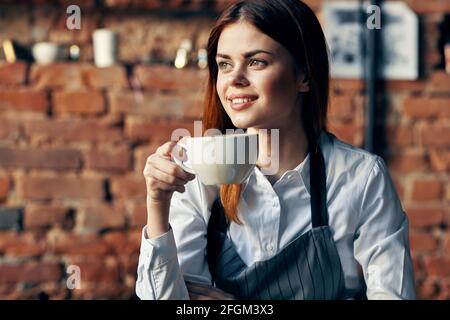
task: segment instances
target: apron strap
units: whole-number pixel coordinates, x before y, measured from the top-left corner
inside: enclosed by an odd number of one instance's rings
[[[320,147],[318,144],[314,147],[310,147],[309,154],[310,152],[310,180],[311,202],[311,214],[312,226],[313,228],[328,225],[328,216],[326,200],[326,172],[324,158]],[[222,204],[221,204],[220,195],[214,202],[212,206],[210,220],[208,224],[208,232],[214,230],[226,233],[230,223],[226,218]]]
[[[310,179],[311,201],[311,212],[312,226],[313,228],[328,225],[328,217],[326,197],[327,194],[326,189],[326,171],[324,159],[321,149],[318,143],[311,148],[310,149]]]

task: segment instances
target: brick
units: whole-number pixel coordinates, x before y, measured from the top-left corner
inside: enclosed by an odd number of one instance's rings
[[[79,234],[67,233],[60,229],[53,229],[47,233],[46,240],[48,247],[48,251],[54,254],[58,255],[74,257],[80,256],[81,257],[102,257],[112,253],[112,249],[109,244],[96,234],[95,233]]]
[[[131,154],[130,150],[128,146],[121,146],[119,147],[103,147],[100,149],[93,149],[88,151],[86,157],[86,168],[94,170],[117,171],[121,172],[129,170],[131,166]]]
[[[410,207],[405,210],[408,216],[410,224],[413,227],[421,228],[426,227],[440,226],[443,222],[445,213],[444,209],[440,207]]]
[[[161,121],[146,119],[142,119],[138,117],[128,116],[125,122],[125,133],[128,138],[136,140],[150,140],[154,142],[161,143],[165,142],[170,141],[173,132],[178,129],[184,129],[188,130],[190,135],[193,135],[193,131],[194,121]]]
[[[23,62],[19,62],[9,63],[2,62],[0,65],[0,85],[21,85],[25,83],[27,78],[27,64]]]
[[[4,89],[0,91],[0,111],[9,111],[22,112],[26,111],[33,112],[39,112],[43,113],[47,111],[49,105],[47,95],[45,92],[39,91],[32,89],[23,88],[21,89]]]
[[[352,96],[348,95],[349,96],[333,96],[330,100],[329,117],[338,119],[347,120],[351,120],[355,115],[354,104],[352,100]]]
[[[25,134],[31,139],[42,139],[46,141],[71,142],[85,141],[94,143],[103,142],[108,142],[112,143],[124,140],[123,139],[120,128],[114,127],[113,124],[95,119],[59,119],[51,120],[36,119],[24,121],[24,126]]]
[[[414,273],[416,278],[422,277],[424,273],[424,269],[421,255],[412,252],[411,257],[412,257],[412,261]]]
[[[442,281],[440,281],[440,288],[438,296],[435,298],[438,300],[449,300],[450,298],[450,283],[449,279],[442,279]]]
[[[435,299],[439,291],[439,287],[435,280],[433,279],[426,279],[426,280],[419,283],[416,290],[417,292],[417,299]]]
[[[420,133],[422,143],[424,146],[439,147],[450,147],[450,139],[447,138],[450,137],[450,125],[435,125],[433,126],[422,127]]]
[[[70,228],[73,224],[73,212],[70,208],[63,206],[54,206],[34,204],[30,204],[25,208],[24,219],[24,225],[25,229],[47,228],[53,226],[57,226],[66,228]]]
[[[450,171],[450,150],[440,149],[431,149],[429,152],[429,156],[431,164],[432,169],[437,172],[441,172]]]
[[[143,175],[128,175],[124,176],[111,177],[111,186],[112,194],[114,198],[128,198],[126,199],[135,198],[142,198],[146,196],[146,189],[145,180]]]
[[[421,80],[414,81],[398,80],[393,80],[391,81],[386,81],[385,84],[385,89],[390,92],[394,92],[403,91],[411,93],[418,93],[423,92],[426,86],[426,82]]]
[[[104,190],[104,184],[102,178],[86,177],[74,177],[64,176],[50,177],[37,175],[35,176],[19,177],[18,182],[18,191],[24,199],[29,200],[72,199],[99,200],[103,199],[105,197]]]
[[[365,85],[363,80],[352,80],[344,79],[332,78],[330,82],[330,88],[334,91],[341,92],[339,91],[350,92],[361,92],[364,88]]]
[[[114,113],[132,115],[136,115],[152,119],[157,118],[168,118],[173,119],[188,118],[201,119],[203,110],[203,101],[201,95],[191,94],[186,94],[174,93],[170,95],[152,92],[144,93],[141,101],[133,92],[121,91],[123,92],[110,92],[108,97],[110,102],[111,110]]]
[[[106,281],[102,281],[101,283],[85,283],[80,289],[74,290],[72,294],[71,299],[76,300],[102,300],[106,299],[111,300],[117,300],[132,299],[136,300],[136,298],[124,297],[124,289],[122,285],[120,286],[114,283],[110,283]]]
[[[29,168],[52,169],[57,170],[76,169],[81,166],[81,153],[77,150],[65,148],[50,149],[46,150],[38,149],[20,149],[16,148],[0,147],[0,166],[16,168]]]
[[[442,196],[443,192],[443,187],[441,182],[436,180],[416,180],[413,182],[412,199],[416,201],[427,201],[440,200]]]
[[[134,169],[137,173],[142,174],[143,171],[148,157],[156,151],[156,149],[160,146],[157,144],[149,144],[151,145],[146,145],[135,148],[134,153],[135,165]]]
[[[16,288],[12,288],[6,295],[2,295],[4,299],[11,300],[63,300],[68,298],[67,287],[56,282],[46,282],[48,283],[43,283],[38,286],[28,284],[21,286],[20,291],[17,291]]]
[[[398,195],[402,201],[402,203],[405,197],[405,189],[404,184],[400,179],[394,178],[393,177],[393,181],[395,189]]]
[[[329,122],[329,131],[334,134],[340,139],[347,143],[357,146],[361,146],[363,142],[363,129],[361,125],[351,123],[333,122]]]
[[[11,185],[11,181],[9,176],[0,174],[0,202],[6,199],[10,189]]]
[[[83,69],[86,65],[74,63],[55,63],[48,65],[41,65],[33,64],[31,68],[30,77],[30,81],[33,86],[40,89],[53,89],[57,88],[72,89],[78,89],[85,88],[85,84],[83,82]]]
[[[8,263],[4,262],[0,264],[0,283],[38,283],[54,281],[59,281],[62,276],[62,269],[59,263],[55,262],[27,262],[18,264],[14,263]]]
[[[140,245],[140,238],[133,237],[133,233],[129,233],[121,231],[111,231],[113,232],[108,232],[103,236],[103,240],[114,250],[115,254],[120,254],[129,256],[130,255],[139,253]]]
[[[18,139],[21,134],[21,129],[19,123],[17,119],[9,117],[0,117],[0,139],[5,140],[14,140]]]
[[[122,285],[119,286],[115,283],[107,281],[101,281],[99,284],[98,282],[92,283],[83,283],[81,289],[73,290],[72,294],[71,299],[76,300],[105,300],[103,299],[118,300],[131,299],[131,298],[123,296],[124,289]]]
[[[431,252],[437,249],[437,241],[433,236],[433,235],[428,232],[422,231],[412,230],[410,233],[410,242],[411,250],[415,252]]]
[[[424,258],[424,259],[426,271],[429,276],[442,277],[449,277],[450,275],[450,258],[448,257],[440,257],[428,256]]]
[[[446,192],[445,197],[445,201],[450,202],[450,182],[447,182]],[[449,226],[450,224],[450,214],[449,216]]]
[[[53,109],[56,114],[62,114],[69,113],[73,114],[92,115],[96,115],[100,114],[105,111],[105,100],[101,92],[95,91],[64,91],[62,92],[55,92],[53,95]]]
[[[23,209],[21,208],[16,208],[12,207],[8,208],[4,207],[0,207],[0,230],[8,230],[7,229],[20,231],[23,227]]]
[[[133,227],[138,227],[143,228],[147,223],[147,208],[145,203],[138,203],[134,205],[134,206],[131,213],[130,224]]]
[[[45,253],[46,249],[44,242],[40,239],[34,234],[30,233],[19,233],[14,237],[12,241],[7,242],[5,245],[4,255],[7,257],[19,258],[27,258],[40,257]]]
[[[428,165],[425,157],[425,153],[420,150],[408,150],[403,152],[392,155],[392,156],[389,162],[389,167],[394,171],[402,173],[406,173],[424,171],[428,169]]]
[[[118,255],[119,265],[122,273],[124,274],[135,276],[138,265],[138,261],[139,255],[137,254],[126,255],[122,255],[119,253]]]
[[[74,257],[69,260],[70,265],[78,265],[80,269],[81,287],[88,283],[112,283],[116,285],[120,280],[119,265],[117,261],[114,257],[107,257],[103,259],[98,259],[94,257],[87,259],[80,257]]]
[[[206,88],[207,74],[205,71],[200,71],[197,69],[184,68],[186,69],[177,69],[170,66],[157,65],[153,66],[139,65],[135,68],[135,73],[140,83],[145,89],[166,90],[196,90],[200,92]]]
[[[65,5],[66,7],[72,4],[78,5],[79,6],[85,9],[92,8],[96,7],[95,6],[96,1],[94,0],[58,0],[58,3],[62,5]]]
[[[112,206],[107,204],[100,203],[96,205],[88,205],[81,209],[77,218],[77,230],[82,233],[97,232],[101,231],[105,229],[115,228],[119,228],[124,227],[125,223],[125,210],[123,206],[119,205]]]
[[[131,0],[105,0],[104,2],[106,6],[111,7],[118,7],[120,8],[130,6],[132,2]],[[151,1],[149,2],[155,3],[157,3],[153,1]]]
[[[443,251],[445,255],[450,256],[450,233],[447,232],[444,237],[443,240]]]
[[[428,89],[433,92],[439,92],[448,93],[450,89],[450,75],[448,74],[444,71],[436,71],[432,73],[431,78],[428,84]]]
[[[128,83],[126,71],[124,67],[120,66],[112,66],[110,67],[102,68],[98,68],[94,67],[88,68],[84,71],[84,78],[88,86],[94,89],[120,88],[128,88]]]
[[[414,136],[413,132],[413,128],[409,127],[395,126],[389,126],[387,130],[387,135],[388,143],[391,145],[399,146],[404,147],[411,146],[413,143]]]
[[[404,101],[403,106],[403,110],[406,116],[414,118],[429,118],[450,117],[450,98],[442,97],[407,97]]]

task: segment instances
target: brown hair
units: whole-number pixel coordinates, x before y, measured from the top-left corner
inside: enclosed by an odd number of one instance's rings
[[[285,47],[292,54],[298,70],[304,73],[309,82],[309,92],[303,93],[303,100],[301,114],[301,121],[310,145],[316,143],[321,131],[325,130],[329,92],[329,67],[327,47],[324,35],[319,22],[313,11],[304,2],[297,0],[250,0],[237,2],[224,11],[217,21],[210,34],[207,47],[209,72],[203,117],[203,131],[213,128],[220,129],[224,134],[226,129],[237,129],[225,111],[218,96],[216,86],[218,71],[216,60],[217,47],[221,33],[227,25],[241,21],[246,21]],[[240,198],[241,188],[240,184],[221,185],[220,193],[221,201],[228,219],[241,224],[237,214],[237,206]]]

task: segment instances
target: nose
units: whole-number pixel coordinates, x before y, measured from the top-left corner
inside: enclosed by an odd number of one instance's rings
[[[232,86],[245,86],[249,85],[249,81],[246,77],[244,72],[243,72],[242,68],[236,68],[230,75],[228,79],[228,84]]]

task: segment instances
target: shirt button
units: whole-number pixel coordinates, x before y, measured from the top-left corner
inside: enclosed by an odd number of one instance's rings
[[[271,244],[267,244],[266,249],[269,253],[272,253],[274,249],[273,245]]]
[[[272,203],[274,208],[276,208],[278,205],[279,204],[275,201],[272,202],[274,203]]]

